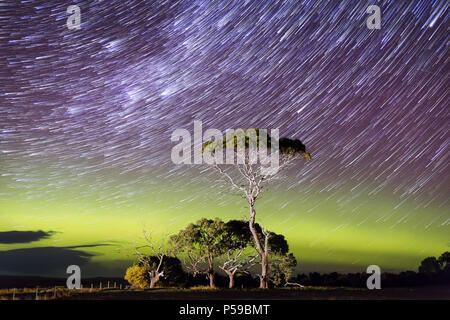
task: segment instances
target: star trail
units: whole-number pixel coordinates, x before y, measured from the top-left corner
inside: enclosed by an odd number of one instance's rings
[[[0,251],[22,248],[84,246],[92,257],[87,274],[120,274],[129,249],[138,238],[144,225],[159,232],[173,232],[202,217],[236,219],[246,216],[245,202],[228,194],[216,176],[200,165],[174,165],[171,161],[171,133],[180,127],[192,131],[194,120],[202,121],[204,128],[279,128],[280,135],[303,140],[314,160],[299,162],[265,194],[258,205],[258,218],[277,232],[285,234],[302,270],[360,271],[372,263],[393,271],[415,269],[423,258],[444,252],[450,247],[449,112],[448,1],[193,1],[69,1],[29,1],[0,2],[0,231],[50,231],[52,236],[29,244],[0,244]],[[381,30],[366,27],[367,7],[374,4],[381,8]],[[71,31],[66,24],[70,4],[80,6],[81,29]],[[0,266],[0,273],[12,273]]]

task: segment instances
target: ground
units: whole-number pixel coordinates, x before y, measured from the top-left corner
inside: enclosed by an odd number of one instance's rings
[[[380,290],[372,290],[352,288],[328,288],[316,287],[294,288],[283,288],[266,290],[254,289],[211,289],[204,287],[187,289],[173,288],[161,288],[136,290],[105,289],[101,290],[95,289],[91,292],[90,289],[76,290],[70,290],[62,288],[57,288],[57,299],[84,300],[220,300],[224,299],[231,300],[343,300],[400,300],[433,299],[450,299],[450,287],[436,286],[430,286],[428,287],[402,288],[383,288]],[[36,299],[35,289],[30,289],[26,290],[20,289],[24,291],[16,291],[15,299],[27,300]],[[54,299],[54,288],[43,288],[39,290],[39,300]],[[11,289],[0,290],[0,299],[12,299],[12,293]]]

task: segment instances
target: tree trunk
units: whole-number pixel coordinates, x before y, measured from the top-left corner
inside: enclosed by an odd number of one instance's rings
[[[150,288],[154,288],[156,283],[157,283],[159,279],[156,278],[158,277],[152,277],[150,280]]]
[[[232,288],[234,288],[235,282],[234,274],[233,274],[229,276],[229,286],[230,290]]]
[[[160,280],[161,276],[163,276],[163,273],[158,273],[155,275],[150,274],[150,288],[154,288],[157,282]]]
[[[269,288],[269,284],[268,269],[269,268],[268,263],[268,258],[266,253],[264,253],[262,257],[261,266],[260,286],[260,288],[264,289],[268,289]]]
[[[235,282],[235,273],[228,271],[224,270],[227,274],[229,278],[229,289],[234,288]]]
[[[255,226],[255,220],[256,212],[253,205],[250,203],[250,214],[249,227],[254,239],[257,250],[261,258],[261,269],[260,284],[260,288],[264,289],[268,289],[269,285],[269,279],[268,275],[269,271],[268,258],[268,241],[265,241],[265,245],[263,249],[263,247]]]
[[[210,281],[210,287],[212,288],[216,288],[215,283],[215,276],[214,272],[210,272],[209,274],[208,272],[208,276]]]
[[[208,273],[208,277],[210,281],[210,287],[212,288],[216,288],[215,283],[215,279],[214,264],[214,260],[211,254],[209,255],[208,256],[209,268]]]

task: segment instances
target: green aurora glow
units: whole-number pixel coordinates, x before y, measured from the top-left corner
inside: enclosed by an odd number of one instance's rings
[[[89,181],[77,187],[70,187],[59,190],[43,187],[34,191],[46,194],[34,199],[27,199],[25,195],[17,192],[0,202],[1,222],[0,231],[19,230],[34,230],[57,231],[52,237],[27,244],[1,244],[1,250],[53,246],[75,246],[95,244],[106,244],[110,245],[82,249],[94,255],[91,262],[103,266],[97,270],[89,271],[90,275],[111,274],[121,276],[120,272],[133,260],[132,254],[134,245],[142,240],[142,229],[150,230],[158,237],[165,233],[172,233],[202,217],[219,217],[224,220],[244,218],[248,212],[245,201],[237,196],[223,194],[223,189],[211,189],[202,182],[163,180],[154,179],[151,183],[138,185],[139,192],[107,195],[109,189],[95,189],[96,185]],[[305,185],[287,191],[279,184],[275,189],[265,194],[257,204],[257,216],[260,223],[274,231],[285,235],[295,256],[299,262],[298,272],[320,271],[363,272],[368,265],[377,264],[385,271],[416,270],[423,257],[438,255],[447,250],[449,245],[448,222],[436,223],[424,228],[423,217],[441,219],[443,208],[429,207],[417,209],[417,204],[410,201],[398,206],[399,200],[387,192],[369,196],[362,194],[352,198],[356,191],[324,192],[314,192]],[[94,189],[88,190],[87,184]]]

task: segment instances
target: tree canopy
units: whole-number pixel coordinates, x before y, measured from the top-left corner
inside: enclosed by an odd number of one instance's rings
[[[289,247],[287,242],[284,236],[273,232],[269,232],[269,251],[274,254],[279,254],[286,255],[289,251]],[[239,220],[231,220],[226,224],[230,227],[232,227],[233,233],[232,231],[233,237],[241,237],[242,241],[247,241],[251,242],[251,234],[249,226],[247,222]],[[260,237],[263,237],[262,229],[260,225],[256,223],[255,227]]]
[[[439,272],[440,270],[440,265],[438,261],[435,257],[429,257],[424,259],[419,267],[419,273],[430,274],[435,274]]]
[[[172,236],[170,240],[171,244],[176,247],[179,252],[192,253],[192,251],[196,251],[199,255],[203,255],[207,256],[209,254],[218,255],[223,254],[225,249],[229,245],[230,240],[226,238],[227,236],[225,223],[221,220],[217,218],[213,220],[203,218],[195,223],[191,223],[177,234]]]
[[[250,129],[246,129],[236,130],[234,136],[228,135],[224,138],[216,140],[211,140],[204,143],[202,147],[202,152],[209,152],[214,153],[219,148],[225,148],[230,147],[237,148],[242,147],[246,149],[253,145],[260,147],[264,142],[267,149],[271,149],[272,141],[276,141],[267,132],[267,138],[264,140],[260,134],[261,130],[258,128],[252,128]],[[285,137],[283,137],[278,140],[279,146],[279,152],[282,154],[293,156],[297,154],[304,156],[306,160],[311,160],[311,156],[306,150],[306,146],[298,139],[292,139]]]

